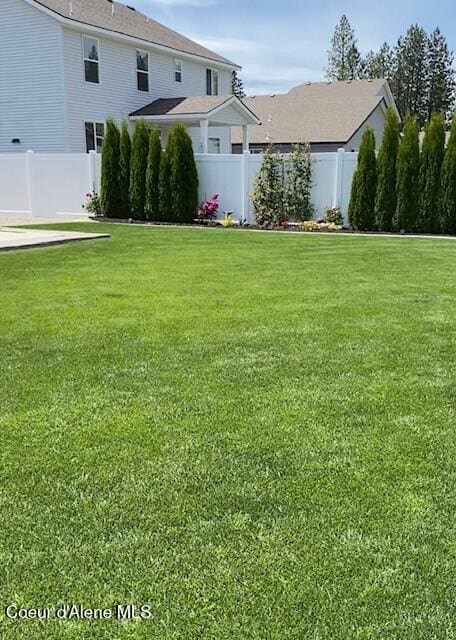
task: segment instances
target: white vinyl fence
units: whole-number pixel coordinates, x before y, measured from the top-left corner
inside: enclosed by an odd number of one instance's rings
[[[28,214],[38,218],[58,214],[79,214],[84,212],[83,207],[87,193],[94,190],[99,191],[101,162],[100,156],[93,152],[86,154],[36,154],[31,151],[24,154],[0,154],[0,224],[3,215]],[[199,178],[199,196],[201,201],[218,192],[220,199],[220,211],[233,211],[235,217],[253,221],[251,196],[262,159],[261,154],[219,155],[195,155]],[[352,180],[357,160],[357,153],[348,153],[342,149],[337,152],[313,154],[313,178],[312,199],[317,217],[321,216],[327,206],[340,206],[345,217],[347,213]]]

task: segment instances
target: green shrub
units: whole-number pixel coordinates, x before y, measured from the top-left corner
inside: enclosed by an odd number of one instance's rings
[[[130,215],[129,197],[130,183],[131,153],[131,140],[127,124],[124,120],[122,124],[120,138],[120,187],[121,201],[122,217],[127,219]]]
[[[146,176],[146,200],[145,209],[148,220],[158,220],[160,217],[159,208],[159,193],[160,167],[162,150],[159,130],[155,128],[150,132],[149,151]]]
[[[170,168],[170,201],[172,216],[172,221],[183,223],[190,223],[194,221],[198,207],[198,175],[194,155],[192,141],[188,132],[185,126],[181,124],[177,124],[172,129],[170,133],[171,142],[170,149],[167,148],[169,154]]]
[[[308,144],[300,143],[294,146],[293,152],[289,161],[285,187],[285,208],[280,211],[282,215],[274,222],[279,223],[283,221],[280,217],[285,217],[288,219],[299,221],[311,219],[314,211],[311,202],[312,174],[312,161],[310,153],[310,148]]]
[[[378,154],[377,171],[377,185],[375,205],[375,222],[376,228],[382,231],[393,231],[393,219],[396,209],[396,173],[397,157],[399,145],[399,121],[395,110],[390,106],[387,111],[384,133],[382,143]]]
[[[284,204],[284,163],[283,156],[276,153],[272,147],[268,147],[263,155],[261,167],[257,176],[252,197],[255,218],[258,225],[273,224],[278,224],[287,217]]]
[[[416,121],[410,114],[405,117],[402,141],[399,146],[397,166],[396,188],[397,198],[397,204],[394,219],[394,227],[398,230],[402,230],[410,232],[415,230],[417,225],[419,181],[420,160],[419,143],[419,129]]]
[[[434,113],[426,127],[421,156],[419,188],[420,187],[418,230],[422,232],[437,233],[441,232],[441,173],[445,150],[445,123],[443,114]]]
[[[441,203],[442,225],[444,233],[456,234],[456,114],[452,121],[450,137],[444,158],[442,169],[441,192]]]
[[[140,121],[136,125],[133,137],[131,159],[131,170],[129,200],[132,217],[141,220],[145,219],[146,181],[147,162],[149,147],[149,132],[145,123]]]
[[[339,226],[343,226],[343,217],[340,206],[334,206],[332,207],[327,207],[325,210],[325,222],[332,224]]]
[[[111,218],[117,218],[122,216],[122,204],[120,180],[120,135],[117,127],[113,120],[109,119],[106,124],[106,131],[102,151],[101,184],[101,204],[104,216]]]
[[[367,127],[362,139],[359,151],[357,168],[353,179],[349,209],[349,217],[350,223],[355,229],[364,230],[373,230],[375,221],[376,172],[375,138],[373,130]]]
[[[171,152],[170,141],[168,138],[167,149],[162,151],[160,164],[159,183],[159,211],[158,220],[165,222],[169,222],[173,221],[173,216],[171,190],[170,177],[171,179],[171,165],[170,158]]]

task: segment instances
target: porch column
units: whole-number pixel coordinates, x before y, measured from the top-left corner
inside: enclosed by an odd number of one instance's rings
[[[242,129],[243,147],[243,151],[244,153],[249,152],[249,135],[248,126],[246,125],[242,125]]]
[[[200,123],[201,148],[201,150],[202,154],[208,154],[208,146],[209,128],[209,124],[208,120],[201,120]]]

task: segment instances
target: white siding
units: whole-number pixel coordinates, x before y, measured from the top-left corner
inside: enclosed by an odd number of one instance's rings
[[[68,150],[66,143],[65,110],[61,31],[58,23],[50,17],[22,0],[0,0],[0,152],[23,152],[29,148],[39,152],[63,152]],[[22,143],[16,145],[11,143],[12,138],[19,138]]]
[[[107,37],[99,38],[100,76],[100,85],[85,83],[82,53],[82,31],[63,27],[63,35],[65,58],[65,73],[69,123],[69,150],[76,153],[85,151],[85,142],[84,121],[105,121],[109,116],[118,121],[126,119],[131,112],[159,98],[176,97],[183,97],[206,94],[206,65],[183,59],[183,83],[177,83],[174,79],[174,56],[149,49],[150,71],[149,93],[137,91],[136,82],[136,47]],[[219,94],[231,94],[231,71],[220,69],[219,74]],[[229,152],[229,127],[213,135],[221,138],[223,149]],[[191,136],[199,141],[199,131]]]

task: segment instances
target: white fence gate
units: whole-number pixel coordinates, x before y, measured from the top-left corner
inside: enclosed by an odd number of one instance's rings
[[[0,154],[0,224],[3,215],[26,214],[39,218],[61,213],[79,214],[84,212],[83,207],[87,193],[100,188],[101,158],[94,152],[87,154],[36,154],[31,151],[24,154]],[[245,154],[237,155],[195,155],[199,178],[199,196],[201,201],[218,192],[220,198],[220,211],[233,211],[235,217],[253,221],[251,196],[262,159],[261,154]],[[347,153],[342,149],[337,152],[313,154],[313,176],[312,199],[317,218],[323,214],[325,207],[339,205],[346,217],[352,180],[357,160],[357,153]]]

